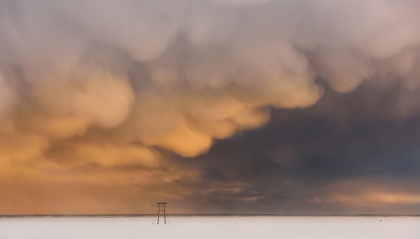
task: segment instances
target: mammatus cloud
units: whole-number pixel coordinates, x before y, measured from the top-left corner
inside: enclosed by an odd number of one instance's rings
[[[57,172],[94,165],[105,167],[138,166],[147,171],[164,164],[157,150],[162,148],[184,157],[195,157],[208,151],[215,139],[226,139],[240,131],[261,127],[270,120],[269,107],[285,109],[310,107],[323,96],[325,83],[337,92],[351,92],[365,81],[373,81],[378,88],[385,88],[394,82],[399,82],[408,90],[415,90],[420,83],[419,56],[420,31],[418,27],[420,6],[415,0],[392,2],[384,0],[358,1],[222,0],[101,1],[95,0],[84,2],[58,1],[0,0],[0,141],[4,143],[0,153],[2,164],[12,179],[15,175],[37,175],[41,172]],[[411,99],[401,102],[401,108],[409,112],[417,108]],[[30,170],[24,174],[19,174],[19,170]]]

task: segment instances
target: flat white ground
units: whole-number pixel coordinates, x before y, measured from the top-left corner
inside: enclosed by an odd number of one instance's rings
[[[159,225],[153,224],[156,220],[150,217],[140,218],[6,218],[0,219],[0,239],[107,239],[140,239],[144,238],[151,239],[171,239],[175,238],[190,239],[204,239],[208,238],[229,239],[262,239],[266,238],[287,239],[350,239],[420,239],[420,218],[410,217],[171,217],[167,225]]]

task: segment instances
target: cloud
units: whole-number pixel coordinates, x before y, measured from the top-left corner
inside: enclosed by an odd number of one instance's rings
[[[5,116],[11,108],[13,103],[14,94],[12,90],[7,84],[3,76],[0,71],[0,115],[0,119],[4,117],[6,117]]]
[[[274,109],[301,109],[314,106],[329,88],[341,93],[351,93],[370,81],[371,87],[385,92],[396,85],[401,85],[400,92],[393,94],[395,110],[376,113],[384,118],[414,117],[419,109],[417,98],[420,32],[418,28],[420,5],[412,0],[393,2],[383,0],[361,1],[305,0],[301,1],[247,0],[198,0],[127,1],[95,0],[84,2],[41,0],[36,2],[27,0],[0,0],[0,120],[4,125],[0,131],[0,138],[6,146],[0,149],[1,161],[13,172],[24,170],[52,173],[83,168],[98,168],[117,171],[131,165],[144,171],[176,166],[160,158],[155,152],[169,151],[181,157],[195,158],[209,151],[214,143],[248,130],[260,128],[268,124]],[[260,197],[253,194],[241,196],[251,201]],[[296,158],[295,153],[288,150],[285,157]],[[352,117],[353,112],[344,112],[341,118]],[[373,108],[380,104],[373,101],[365,103]],[[178,168],[182,176],[189,174]]]
[[[184,155],[194,156],[208,150],[214,138],[226,138],[240,130],[261,127],[269,119],[263,111],[266,107],[291,108],[312,106],[323,94],[323,87],[314,81],[320,76],[334,89],[340,92],[353,91],[364,81],[378,77],[378,72],[398,78],[403,76],[409,89],[416,87],[414,66],[417,56],[407,55],[407,49],[415,48],[420,36],[416,28],[416,4],[409,1],[394,3],[378,0],[362,4],[346,1],[339,4],[326,0],[315,3],[308,1],[298,3],[290,1],[145,1],[133,2],[93,1],[82,3],[42,1],[36,3],[21,1],[2,1],[2,45],[9,50],[2,54],[2,71],[7,72],[5,84],[11,84],[9,92],[18,92],[17,101],[16,112],[25,107],[35,107],[34,114],[44,111],[43,120],[71,117],[85,122],[84,126],[76,125],[73,134],[67,130],[61,137],[69,137],[82,134],[94,126],[106,129],[120,126],[126,122],[135,122],[129,118],[134,114],[144,122],[154,121],[162,131],[149,138],[141,133],[134,138],[148,145],[164,147]],[[158,125],[154,115],[172,115],[177,123],[172,126]],[[218,109],[224,104],[238,108],[227,117]],[[152,109],[147,106],[151,94],[161,102]],[[188,148],[181,143],[182,139],[202,142]],[[133,128],[146,128],[140,124]],[[142,105],[148,109],[142,113]]]

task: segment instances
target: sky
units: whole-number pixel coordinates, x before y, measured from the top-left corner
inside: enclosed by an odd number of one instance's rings
[[[301,214],[420,214],[420,100],[420,3],[416,0],[316,0],[92,0],[88,1],[22,0],[0,0],[0,215],[42,214],[154,214],[156,202],[167,201],[169,213],[263,214],[268,213]]]

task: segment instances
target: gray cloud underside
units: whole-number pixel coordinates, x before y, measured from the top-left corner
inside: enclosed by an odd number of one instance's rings
[[[379,91],[370,84],[366,84],[353,93],[341,95],[327,89],[326,96],[310,109],[284,110],[274,110],[272,122],[260,130],[239,134],[230,139],[217,142],[210,152],[195,159],[192,164],[201,171],[200,181],[191,186],[202,189],[190,198],[190,204],[198,208],[208,205],[227,213],[241,212],[246,213],[276,213],[327,214],[331,213],[390,214],[415,214],[419,212],[418,200],[407,203],[396,201],[382,201],[378,199],[361,199],[362,203],[356,201],[343,201],[335,195],[349,195],[356,198],[368,192],[391,192],[391,194],[419,194],[419,179],[420,165],[418,145],[420,141],[420,114],[416,113],[408,117],[401,118],[397,102],[411,94],[400,86],[384,91]],[[191,162],[180,159],[179,163],[191,166]],[[180,185],[191,187],[187,178]],[[209,209],[203,212],[213,212]]]

